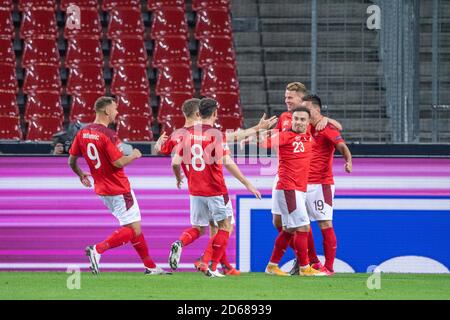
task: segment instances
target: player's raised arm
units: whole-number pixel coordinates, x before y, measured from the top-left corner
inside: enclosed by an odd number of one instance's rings
[[[72,170],[79,178],[81,182],[84,186],[89,188],[92,186],[90,181],[88,177],[90,176],[90,174],[82,171],[77,162],[78,157],[73,155],[69,155],[68,163]]]
[[[162,145],[165,143],[168,138],[168,134],[167,136],[166,132],[163,132],[158,139],[154,146],[154,149],[155,153],[159,154],[161,150]]]
[[[223,161],[224,165],[229,172],[246,187],[248,191],[255,195],[256,198],[261,199],[261,194],[242,173],[231,157],[228,155],[223,156]]]
[[[133,149],[132,153],[131,154],[127,156],[123,156],[117,160],[113,162],[113,165],[118,168],[122,168],[126,166],[135,160],[141,157],[142,156],[141,152],[137,149]]]
[[[276,116],[272,116],[271,118],[267,119],[267,117],[265,113],[264,113],[258,124],[248,129],[235,131],[230,133],[226,133],[226,137],[227,141],[233,141],[233,140],[237,142],[250,136],[262,130],[267,130],[269,129],[277,123],[278,119]]]
[[[352,156],[350,151],[348,147],[345,142],[341,142],[336,145],[336,149],[342,154],[346,162],[344,166],[344,168],[347,173],[351,173],[352,171]]]

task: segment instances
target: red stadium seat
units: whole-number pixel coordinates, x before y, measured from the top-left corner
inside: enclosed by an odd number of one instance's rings
[[[217,127],[222,131],[231,130],[236,130],[240,128],[242,128],[242,117],[236,117],[232,116],[224,115],[219,112],[217,123]]]
[[[99,2],[96,0],[61,0],[60,6],[60,10],[62,11],[66,11],[68,7],[72,4],[80,8],[94,8],[98,10],[99,8]]]
[[[98,11],[94,8],[80,8],[80,21],[78,21],[74,15],[66,15],[66,21],[64,31],[64,37],[67,39],[84,37],[95,38],[100,39],[102,36],[102,28]],[[72,27],[79,23],[79,28]]]
[[[160,100],[158,112],[158,121],[162,123],[166,118],[173,116],[178,116],[182,115],[182,105],[187,99],[191,99],[193,96],[188,93],[168,93],[160,97]]]
[[[33,118],[28,121],[28,132],[26,140],[31,141],[51,141],[53,135],[63,129],[62,123],[62,119],[58,117],[36,117],[38,118]]]
[[[31,120],[31,118],[43,117],[47,117],[64,118],[64,111],[62,107],[61,101],[61,97],[59,93],[51,92],[36,92],[28,95],[25,110],[25,120]]]
[[[12,0],[0,0],[0,10],[9,11],[13,11],[14,9],[14,5]]]
[[[185,37],[173,36],[168,36],[155,39],[154,43],[154,47],[152,60],[152,64],[153,68],[160,68],[166,65],[175,64],[185,64],[190,66],[191,62],[187,39]]]
[[[195,33],[195,38],[199,39],[211,36],[211,35],[224,36],[232,37],[232,29],[231,20],[229,12],[226,8],[204,8],[197,12],[196,20]]]
[[[14,66],[6,65],[1,65],[0,63],[0,92],[7,92],[17,94],[18,92],[18,86],[16,74],[16,70]]]
[[[17,117],[19,116],[19,112],[18,105],[16,99],[16,94],[12,93],[4,92],[0,92],[0,116],[8,116]]]
[[[17,116],[10,116],[0,115],[0,140],[22,140],[22,132],[20,124],[20,118]]]
[[[15,53],[13,47],[13,43],[11,39],[5,38],[0,38],[0,64],[8,65],[11,66],[15,67],[16,63],[16,58]]]
[[[165,7],[177,7],[181,8],[185,11],[185,0],[148,0],[147,7],[148,10],[151,11],[157,10],[157,9]]]
[[[60,93],[61,91],[61,82],[59,70],[59,67],[48,65],[37,64],[30,66],[26,71],[23,88],[23,92],[27,94],[34,92],[45,91],[52,91]]]
[[[0,38],[10,39],[14,39],[15,35],[15,31],[11,14],[12,13],[8,10],[0,10]]]
[[[202,68],[208,65],[213,64],[230,64],[235,65],[236,59],[235,53],[232,40],[230,37],[212,36],[211,37],[202,39],[200,42],[198,56],[198,67]]]
[[[190,67],[185,65],[173,65],[169,66],[166,66],[158,71],[157,81],[155,91],[157,95],[165,95],[165,93],[176,92],[181,92],[188,93],[193,95],[195,93],[195,89],[193,81],[192,72]]]
[[[117,97],[116,102],[117,102],[119,115],[123,116],[128,115],[144,116],[148,118],[152,121],[152,109],[149,100],[149,92],[129,92],[127,93],[123,93]]]
[[[126,142],[129,141],[153,141],[153,136],[151,128],[151,123],[149,118],[141,116],[129,115],[131,116],[120,116],[118,120],[117,128],[117,132],[120,139]]]
[[[70,114],[69,118],[71,122],[78,120],[83,123],[89,123],[94,121],[95,117],[95,110],[94,106],[97,99],[105,95],[104,92],[80,92],[72,95],[72,100],[70,110]]]
[[[211,65],[204,69],[202,73],[201,87],[200,94],[205,96],[216,93],[222,92],[239,94],[239,87],[238,80],[234,66],[226,65]]]
[[[55,13],[54,9],[32,9],[30,10],[26,10],[23,12],[22,21],[20,29],[20,36],[22,39],[37,38],[41,38],[43,37],[56,39],[58,36],[58,31]]]
[[[146,72],[146,68],[140,66],[130,65],[124,65],[126,66],[121,66],[116,69],[114,69],[114,73],[110,89],[111,93],[115,95],[119,95],[125,92],[148,92],[149,94],[150,86]]]
[[[122,65],[129,64],[138,65],[142,67],[146,67],[148,62],[147,52],[144,41],[140,38],[126,38],[120,39],[112,40],[110,57],[110,61],[109,63],[111,67],[116,68]]]
[[[212,8],[223,7],[229,9],[230,7],[230,1],[228,0],[193,0],[192,3],[192,9],[195,11],[201,10],[203,8]]]
[[[158,9],[153,12],[153,18],[151,32],[151,38],[154,39],[161,37],[170,36],[181,36],[188,37],[188,27],[184,9],[174,7],[176,8],[162,8]]]
[[[103,66],[104,60],[103,53],[100,41],[94,38],[73,38],[68,40],[67,51],[65,61],[65,67],[70,68],[74,67],[78,65],[87,64],[95,65],[101,67]]]
[[[36,8],[43,8],[48,9],[57,10],[56,0],[19,0],[19,10],[22,11],[28,10]]]
[[[105,83],[103,75],[103,71],[102,67],[91,65],[79,65],[71,69],[70,68],[67,84],[66,90],[67,94],[71,95],[80,92],[105,92]]]
[[[24,45],[22,61],[22,68],[28,68],[35,64],[45,64],[59,67],[60,63],[60,56],[57,43],[54,39],[46,38],[36,38],[32,39],[28,39],[24,41]]]
[[[160,122],[161,124],[161,128],[160,132],[162,133],[164,132],[168,135],[169,135],[175,131],[175,130],[183,127],[185,123],[185,117],[182,115],[172,115],[167,117]]]
[[[217,94],[212,94],[211,97],[215,99],[218,102],[219,106],[219,112],[220,114],[232,116],[237,117],[242,117],[242,110],[241,108],[239,95],[235,93],[215,93]]]
[[[116,8],[135,8],[139,10],[141,10],[141,1],[139,0],[103,0],[102,3],[102,10],[105,11],[109,11]]]
[[[117,8],[110,11],[109,18],[109,22],[107,36],[110,39],[114,39],[132,36],[133,37],[137,37],[144,38],[145,29],[140,10],[135,8]]]

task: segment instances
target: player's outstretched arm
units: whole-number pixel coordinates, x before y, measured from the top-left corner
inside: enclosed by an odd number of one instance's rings
[[[117,160],[113,162],[113,165],[118,168],[122,168],[126,166],[135,160],[141,157],[142,156],[141,152],[137,149],[133,149],[132,153],[131,154],[127,156],[123,156]]]
[[[82,171],[80,167],[78,166],[77,161],[78,157],[71,155],[69,155],[68,163],[72,170],[79,178],[82,184],[86,187],[90,187],[92,186],[90,181],[88,177],[90,176],[90,174]]]
[[[261,199],[261,195],[259,191],[254,187],[242,173],[231,157],[227,155],[223,157],[223,161],[224,165],[229,172],[246,187],[248,191],[255,195],[256,198]]]
[[[183,177],[181,171],[181,164],[183,159],[180,155],[176,154],[175,154],[172,159],[172,169],[176,178],[176,180],[177,188],[180,189],[183,182]]]
[[[344,166],[344,168],[347,173],[351,173],[352,171],[352,156],[350,151],[348,147],[344,142],[341,142],[337,144],[336,148],[343,156],[346,162]]]
[[[328,123],[328,122],[332,124],[334,126],[340,131],[344,130],[343,129],[342,125],[337,121],[333,119],[326,117],[322,117],[322,119],[316,124],[315,128],[317,131],[321,131],[325,128]]]
[[[237,142],[249,137],[262,130],[267,130],[269,129],[277,123],[278,119],[276,116],[272,116],[271,118],[267,119],[267,117],[265,113],[264,113],[258,124],[248,129],[235,131],[230,133],[226,133],[226,137],[227,141],[235,141]]]
[[[168,134],[167,136],[166,132],[163,132],[160,136],[156,143],[155,142],[154,149],[155,153],[158,154],[160,153],[162,145],[163,145],[168,138]]]

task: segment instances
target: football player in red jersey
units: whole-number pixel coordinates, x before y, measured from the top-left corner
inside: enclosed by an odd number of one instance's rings
[[[281,214],[282,225],[283,229],[277,237],[272,255],[266,268],[265,272],[272,275],[289,276],[290,274],[283,271],[277,266],[291,241],[292,241],[297,258],[300,263],[300,275],[309,276],[321,276],[325,274],[312,268],[308,257],[308,239],[310,231],[310,223],[306,208],[306,196],[308,176],[311,159],[312,145],[311,135],[306,131],[309,125],[310,113],[308,109],[303,107],[297,107],[292,110],[291,130],[278,132],[264,140],[261,145],[266,148],[276,147],[279,159],[278,172],[278,179],[272,199],[274,209]]]
[[[75,137],[69,152],[69,165],[85,187],[91,187],[89,176],[93,178],[95,191],[118,220],[121,227],[103,241],[86,248],[86,254],[89,258],[91,266],[90,267],[93,274],[98,274],[100,257],[107,250],[118,247],[130,242],[140,257],[145,267],[145,274],[150,275],[167,274],[164,270],[155,264],[149,253],[147,244],[141,229],[141,219],[140,210],[135,196],[123,168],[142,156],[138,149],[133,149],[130,155],[124,155],[121,149],[121,142],[116,133],[107,126],[115,121],[118,114],[117,105],[111,97],[100,97],[95,103],[96,118],[94,122],[81,129]],[[82,156],[86,161],[90,170],[90,174],[82,171],[77,163],[77,159]]]
[[[258,198],[262,198],[259,191],[248,181],[231,158],[225,135],[213,127],[217,117],[218,102],[213,99],[205,98],[200,101],[199,111],[203,122],[187,129],[188,133],[183,139],[177,153],[173,155],[172,165],[179,189],[183,179],[180,168],[183,163],[186,167],[191,207],[191,225],[208,227],[210,221],[214,221],[218,226],[218,230],[211,241],[212,254],[210,267],[205,271],[205,275],[212,277],[224,277],[217,269],[217,265],[221,259],[226,249],[232,225],[233,211],[223,176],[223,166],[251,192]],[[180,256],[170,254],[176,264]]]

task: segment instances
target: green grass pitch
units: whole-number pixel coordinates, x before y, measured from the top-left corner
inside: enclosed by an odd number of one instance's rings
[[[96,277],[86,272],[81,273],[80,282],[81,289],[68,290],[67,283],[70,275],[62,272],[0,272],[0,300],[11,299],[109,299],[132,300],[136,299],[155,300],[248,300],[285,300],[326,299],[450,299],[450,275],[420,274],[381,274],[380,289],[367,289],[367,279],[372,274],[337,274],[332,277],[278,277],[257,273],[244,273],[240,276],[221,278],[208,278],[199,273],[185,272],[177,272],[172,275],[162,276],[146,276],[139,272],[104,272]]]

